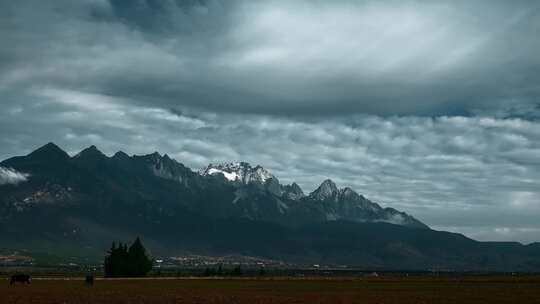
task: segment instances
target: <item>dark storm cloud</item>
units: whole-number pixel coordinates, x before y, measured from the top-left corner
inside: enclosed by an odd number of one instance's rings
[[[537,34],[540,29],[540,4],[529,2],[478,1],[446,3],[442,2],[348,1],[334,2],[312,1],[157,1],[90,0],[77,2],[67,1],[44,2],[26,1],[2,4],[5,17],[1,31],[5,47],[0,55],[4,85],[33,85],[54,86],[135,99],[164,107],[196,107],[204,110],[280,114],[319,114],[368,113],[384,115],[403,114],[428,115],[463,114],[539,103],[540,43]]]
[[[540,202],[540,55],[540,4],[534,1],[219,1],[155,1],[89,0],[27,1],[0,2],[0,159],[27,153],[47,141],[54,141],[74,154],[93,143],[109,155],[121,149],[129,153],[165,152],[194,169],[216,161],[246,161],[267,167],[284,182],[296,181],[307,190],[313,190],[324,178],[332,178],[341,186],[350,186],[381,204],[407,211],[436,228],[461,232],[485,240],[538,241]]]

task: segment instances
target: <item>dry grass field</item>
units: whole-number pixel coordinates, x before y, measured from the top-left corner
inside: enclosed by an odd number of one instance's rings
[[[443,278],[414,277],[405,278],[380,278],[350,279],[288,279],[284,278],[266,279],[187,279],[97,280],[93,287],[87,287],[82,280],[67,280],[35,279],[31,285],[9,285],[7,280],[0,285],[0,303],[6,303],[230,303],[243,303],[247,304],[268,303],[276,304],[281,303],[382,303],[416,304],[427,303],[504,303],[519,304],[540,303],[540,277],[477,277]]]

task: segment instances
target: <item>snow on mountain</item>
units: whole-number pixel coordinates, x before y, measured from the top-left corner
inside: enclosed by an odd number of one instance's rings
[[[240,178],[238,173],[236,172],[229,172],[222,170],[220,170],[215,168],[211,168],[207,170],[207,175],[213,175],[221,173],[227,180],[231,181],[235,181],[239,179]]]
[[[259,165],[254,167],[244,162],[234,163],[212,164],[199,172],[202,176],[223,175],[225,179],[237,185],[256,185],[273,195],[272,203],[267,202],[267,206],[273,205],[277,206],[279,213],[286,215],[290,211],[295,214],[302,214],[309,217],[310,211],[314,208],[319,210],[326,221],[347,220],[359,222],[386,222],[401,225],[422,227],[426,226],[406,214],[390,208],[384,208],[360,195],[349,187],[340,188],[330,179],[325,180],[318,188],[306,196],[296,183],[289,185],[281,185],[273,175]],[[250,201],[249,208],[253,207],[253,202],[258,201],[252,197],[252,193],[240,188],[235,194],[232,204],[236,205],[243,201]],[[259,207],[244,212],[250,214]]]
[[[272,179],[276,179],[271,173],[262,167],[258,166],[252,167],[249,163],[243,162],[235,162],[237,163],[232,163],[210,164],[204,169],[198,173],[204,176],[222,174],[227,180],[239,182],[246,185],[251,183],[264,184],[267,180]]]
[[[39,204],[66,205],[78,201],[87,196],[94,200],[101,200],[110,197],[140,197],[144,201],[154,198],[165,201],[167,206],[174,206],[178,201],[186,208],[194,212],[200,212],[205,215],[248,218],[290,225],[299,225],[316,222],[342,220],[360,222],[386,222],[406,226],[424,228],[429,228],[408,214],[389,208],[384,208],[359,194],[349,187],[338,188],[334,182],[327,179],[314,191],[306,195],[298,184],[281,185],[277,178],[261,166],[253,166],[245,162],[211,164],[197,173],[168,156],[157,153],[130,156],[123,152],[118,152],[111,157],[107,157],[94,146],[88,147],[72,158],[52,142],[25,156],[12,158],[0,163],[0,184],[18,184],[27,180],[29,175],[22,172],[32,172],[32,183],[24,183],[16,187],[8,186],[0,187],[2,191],[23,190],[20,195],[0,196],[0,201],[19,210],[26,210]],[[111,185],[107,196],[95,189]],[[177,185],[160,181],[154,177],[176,182]],[[98,186],[92,183],[102,180],[109,181]],[[121,195],[117,195],[118,186],[123,186]],[[130,175],[126,180],[118,181],[123,175]],[[224,187],[223,181],[231,185]],[[94,174],[87,179],[87,174]],[[204,178],[214,176],[219,178]]]

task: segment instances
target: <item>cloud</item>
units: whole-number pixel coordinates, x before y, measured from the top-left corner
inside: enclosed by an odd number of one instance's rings
[[[197,108],[205,111],[280,115],[323,116],[355,113],[383,115],[462,115],[486,111],[497,112],[537,107],[540,42],[536,34],[540,28],[539,6],[533,2],[508,3],[501,1],[454,2],[378,1],[271,1],[261,2],[239,1],[104,1],[61,1],[36,3],[24,1],[3,4],[6,13],[1,31],[5,46],[0,54],[0,87],[9,88],[16,86],[22,90],[38,86],[100,94],[132,99],[161,108]]]
[[[27,181],[27,179],[29,176],[28,174],[22,173],[10,168],[0,167],[0,185],[10,184],[14,184],[15,185],[19,183]]]

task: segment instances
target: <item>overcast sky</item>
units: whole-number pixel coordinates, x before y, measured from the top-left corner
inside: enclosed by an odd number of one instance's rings
[[[73,0],[35,1],[0,1],[0,159],[25,154],[51,140],[73,154],[92,144],[109,154],[122,150],[132,155],[160,151],[195,169],[216,161],[246,161],[266,167],[283,182],[297,181],[307,192],[315,189],[325,177],[333,179],[340,187],[349,186],[382,205],[404,210],[436,229],[455,231],[480,240],[540,241],[540,1],[275,1]],[[14,181],[24,180],[25,176],[3,169],[0,173]]]

